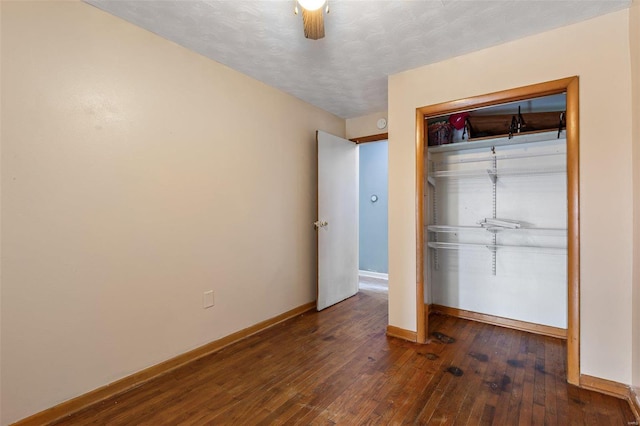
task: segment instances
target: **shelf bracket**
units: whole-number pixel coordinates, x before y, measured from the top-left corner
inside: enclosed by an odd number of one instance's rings
[[[492,154],[494,155],[493,159],[492,168],[493,173],[489,173],[489,177],[491,178],[492,182],[492,213],[493,219],[497,219],[497,159],[495,156],[495,147],[492,147]],[[492,251],[492,273],[495,277],[496,273],[497,258],[495,247],[497,244],[497,232],[493,232],[492,235],[493,250]]]
[[[432,223],[436,226],[438,222],[437,219],[437,188],[434,183],[432,193],[433,194],[432,201],[433,199],[432,206]],[[436,249],[433,258],[434,264],[434,268],[436,271],[439,270],[439,261],[438,252]],[[438,237],[437,232],[434,236],[434,241],[438,243]]]
[[[491,248],[492,254],[492,273],[495,277],[497,269],[496,266],[497,261],[496,256],[497,249],[495,247],[497,244],[496,238],[496,234],[493,234],[493,247]]]
[[[487,169],[487,172],[490,179],[493,185],[494,183],[494,186],[497,182],[498,176],[497,170],[495,169]]]

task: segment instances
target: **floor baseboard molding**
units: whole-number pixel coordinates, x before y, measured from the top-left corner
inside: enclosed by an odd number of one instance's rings
[[[117,395],[139,386],[153,379],[222,349],[241,340],[278,324],[289,319],[315,309],[317,303],[313,301],[234,333],[135,373],[109,384],[91,391],[25,418],[13,424],[15,426],[31,426],[47,424],[63,418],[79,411],[89,406]]]
[[[637,422],[640,423],[640,388],[629,387],[629,402],[633,413],[636,418]]]
[[[399,338],[405,340],[412,342],[417,342],[417,332],[408,330],[397,327],[388,324],[386,332],[387,336]]]
[[[615,397],[626,400],[629,404],[630,408],[636,419],[636,424],[640,423],[640,400],[637,391],[633,387],[617,382],[605,379],[587,375],[580,375],[580,387],[589,390]]]
[[[630,388],[623,384],[605,379],[587,375],[580,374],[580,387],[585,389],[594,391],[623,399],[629,399],[630,393]]]
[[[359,270],[358,274],[363,277],[379,279],[386,280],[388,281],[388,274],[386,273],[375,272],[371,271]]]
[[[431,313],[437,313],[464,319],[472,320],[493,325],[509,328],[562,339],[566,340],[567,336],[567,330],[560,328],[532,323],[486,314],[479,313],[435,304],[425,305],[426,312]]]

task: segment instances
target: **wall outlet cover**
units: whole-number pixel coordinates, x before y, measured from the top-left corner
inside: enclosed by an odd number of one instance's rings
[[[210,291],[205,291],[203,297],[203,308],[209,308],[213,306],[214,306],[214,297],[213,290],[208,290]]]

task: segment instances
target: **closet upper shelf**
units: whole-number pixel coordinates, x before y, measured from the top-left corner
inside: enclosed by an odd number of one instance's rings
[[[487,139],[475,140],[468,142],[460,142],[436,146],[428,146],[428,153],[435,153],[483,148],[487,147],[522,144],[547,141],[566,138],[566,130],[560,131],[560,138],[558,138],[558,130],[554,131],[547,131],[536,133],[530,133],[514,134],[512,138],[504,137],[492,137]]]

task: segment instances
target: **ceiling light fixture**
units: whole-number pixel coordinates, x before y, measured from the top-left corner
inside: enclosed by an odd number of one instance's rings
[[[321,8],[326,2],[326,0],[298,0],[298,2],[302,8],[303,8],[309,11],[314,11]]]
[[[298,12],[298,4],[301,6],[303,19],[304,33],[306,38],[316,40],[325,37],[324,28],[324,14],[323,7],[326,3],[326,13],[329,13],[329,9],[328,0],[294,0],[295,4],[294,11],[297,16]]]

